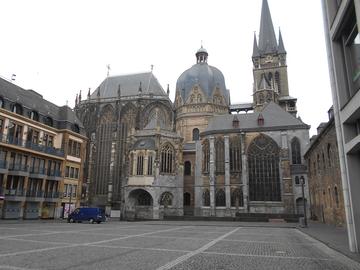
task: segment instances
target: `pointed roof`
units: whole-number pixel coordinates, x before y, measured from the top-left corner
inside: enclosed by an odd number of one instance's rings
[[[252,57],[259,57],[260,55],[257,43],[256,35],[254,32],[254,39],[253,48],[253,52]]]
[[[299,119],[287,112],[283,109],[277,104],[271,101],[265,105],[260,112],[256,112],[244,114],[237,114],[237,117],[240,123],[239,129],[245,131],[254,131],[267,130],[278,131],[286,129],[309,129],[310,127]],[[214,116],[209,122],[207,129],[202,133],[203,135],[220,133],[234,132],[233,121],[235,115],[229,114]],[[264,120],[263,126],[258,126],[258,119],[262,117]]]
[[[259,45],[259,49],[261,53],[269,53],[273,52],[277,50],[277,43],[273,25],[271,16],[267,0],[263,0],[262,4],[261,19],[260,26]]]
[[[279,28],[279,38],[278,53],[281,54],[286,54],[286,52],[283,41],[281,31]]]

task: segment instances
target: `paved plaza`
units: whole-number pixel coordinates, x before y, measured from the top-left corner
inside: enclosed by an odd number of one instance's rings
[[[63,222],[0,222],[0,269],[20,270],[41,269],[144,269],[244,269],[301,269],[305,270],[318,269],[360,269],[360,264],[331,249],[320,242],[308,236],[295,228],[288,227],[254,226],[247,226],[243,224],[234,222],[170,222],[109,222],[101,224],[93,224],[83,223],[70,224]]]

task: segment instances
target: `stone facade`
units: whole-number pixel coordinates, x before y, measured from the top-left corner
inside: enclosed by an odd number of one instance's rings
[[[311,140],[311,145],[305,155],[309,170],[309,177],[311,213],[312,219],[322,221],[320,222],[341,226],[345,225],[345,214],[342,185],[341,180],[340,165],[338,155],[338,148],[336,138],[336,134],[333,116],[329,121],[329,122],[320,126],[319,133],[315,138]]]
[[[293,183],[299,174],[307,182],[307,169],[302,156],[309,141],[308,126],[297,117],[296,99],[289,96],[287,77],[286,53],[281,35],[276,40],[267,1],[263,1],[259,45],[255,39],[253,56],[254,90],[254,103],[245,105],[247,114],[231,115],[230,93],[226,86],[224,76],[220,70],[208,64],[208,53],[202,46],[196,53],[196,63],[180,75],[177,81],[174,104],[168,97],[169,89],[165,92],[152,73],[146,73],[107,77],[87,99],[78,101],[75,110],[85,126],[87,135],[90,139],[86,172],[89,191],[89,204],[106,208],[109,214],[121,216],[130,219],[160,219],[166,216],[180,216],[185,215],[231,217],[243,213],[292,214],[301,215],[301,210],[295,206],[301,194],[298,186]],[[304,196],[308,197],[307,187]]]

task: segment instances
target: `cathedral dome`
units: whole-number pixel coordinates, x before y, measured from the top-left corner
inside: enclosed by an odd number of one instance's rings
[[[205,96],[206,101],[212,101],[216,90],[217,90],[224,99],[225,104],[229,106],[229,93],[225,85],[225,80],[223,75],[221,71],[215,67],[208,65],[207,61],[208,53],[202,46],[196,53],[197,63],[190,68],[183,72],[177,81],[176,88],[177,92],[181,97],[185,104],[195,86],[198,86]]]

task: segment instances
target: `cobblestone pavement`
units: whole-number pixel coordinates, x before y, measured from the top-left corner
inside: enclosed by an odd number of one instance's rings
[[[62,222],[23,222],[5,223],[0,221],[0,269],[18,270],[45,269],[154,269],[162,270],[167,269],[291,269],[309,270],[314,269],[332,269],[341,270],[360,269],[360,264],[331,249],[327,246],[294,228],[284,227],[247,227],[233,222],[207,223],[185,222],[109,222],[102,224],[92,224],[84,223],[70,224]]]

